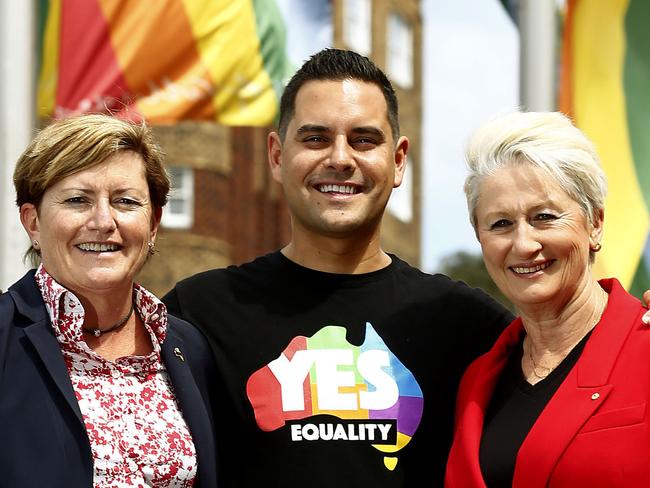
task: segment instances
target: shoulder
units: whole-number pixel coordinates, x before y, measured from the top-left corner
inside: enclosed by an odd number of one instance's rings
[[[410,265],[396,256],[390,256],[393,258],[395,274],[411,287],[417,289],[419,294],[424,294],[430,298],[442,298],[450,306],[463,307],[497,316],[506,324],[512,320],[512,314],[499,303],[480,288],[474,288],[461,281],[457,281],[443,274],[438,273],[430,274],[420,270]]]
[[[47,316],[44,303],[33,278],[32,270],[17,282],[11,285],[9,289],[0,295],[0,373],[5,365],[4,356],[20,341],[24,334],[23,329],[33,323],[47,319]]]
[[[13,317],[13,313],[15,306],[14,302],[10,295],[8,291],[4,291],[6,292],[0,293],[0,324],[8,323],[9,319]]]
[[[220,269],[215,269],[196,274],[177,283],[162,299],[170,313],[188,320],[194,324],[213,313],[225,305],[246,301],[252,298],[257,299],[268,295],[270,290],[277,288],[277,281],[280,268],[277,263],[276,253],[256,258],[252,262]]]
[[[9,339],[10,334],[9,330],[15,323],[15,305],[13,300],[8,292],[0,293],[0,359],[3,355],[3,351],[7,351],[6,343]]]
[[[183,357],[183,361],[186,361],[195,376],[198,375],[202,378],[208,378],[214,369],[214,356],[207,339],[201,331],[186,321],[179,318],[173,315],[168,314],[168,323],[167,336],[162,345],[164,359],[175,361],[180,353]]]
[[[34,270],[30,270],[19,280],[10,286],[8,290],[0,294],[0,324],[9,324],[18,322],[27,324],[44,317],[46,313],[44,303],[42,297],[34,279]]]
[[[246,281],[254,281],[262,279],[263,277],[276,272],[278,266],[276,253],[272,253],[264,256],[259,257],[250,262],[239,265],[234,265],[223,268],[214,269],[195,274],[178,282],[173,289],[178,292],[185,293],[203,289],[207,286],[211,288],[215,286],[226,286],[231,283]]]
[[[207,339],[200,330],[188,322],[169,313],[167,317],[168,321],[168,326],[167,334],[175,336],[186,344],[198,350],[204,349],[205,351],[209,351]]]
[[[449,345],[457,351],[458,363],[465,365],[489,349],[500,334],[514,317],[511,312],[481,289],[470,287],[466,283],[454,280],[444,274],[429,274],[410,266],[397,258],[395,262],[395,275],[398,276],[393,294],[398,296],[403,310],[414,321],[425,321],[442,333]]]

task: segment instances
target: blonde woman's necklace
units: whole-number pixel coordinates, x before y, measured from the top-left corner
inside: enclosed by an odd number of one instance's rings
[[[131,317],[134,311],[134,306],[132,302],[128,313],[121,319],[117,322],[107,328],[101,329],[99,327],[93,328],[89,328],[83,327],[84,331],[93,335],[98,338],[103,334],[116,331],[125,325]]]

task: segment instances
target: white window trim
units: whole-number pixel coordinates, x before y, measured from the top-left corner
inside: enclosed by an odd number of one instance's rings
[[[409,89],[413,87],[414,75],[414,44],[413,29],[410,23],[400,14],[393,12],[388,15],[387,26],[387,72],[390,78],[402,88]]]
[[[169,195],[167,204],[163,210],[163,214],[161,223],[163,227],[177,229],[187,229],[192,227],[194,219],[194,171],[192,168],[176,166],[170,166],[169,171],[172,181],[172,188]],[[183,206],[183,210],[179,212],[172,212],[170,204],[172,200],[180,200]],[[181,185],[177,187],[178,183],[173,176],[173,171],[180,171],[182,175],[181,181]]]
[[[365,56],[369,56],[372,51],[372,4],[371,0],[344,0],[342,8],[343,10],[343,40],[347,47]]]

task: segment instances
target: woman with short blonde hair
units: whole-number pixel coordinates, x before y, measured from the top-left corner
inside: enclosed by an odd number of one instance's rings
[[[205,339],[196,328],[168,314],[162,302],[133,280],[153,251],[163,208],[170,187],[160,151],[147,126],[103,115],[84,115],[56,121],[39,132],[19,159],[13,176],[21,221],[31,241],[27,255],[35,267],[0,296],[0,437],[7,451],[0,458],[2,486],[39,487],[115,487],[138,486],[173,487],[216,487],[215,442],[211,414],[213,359]]]

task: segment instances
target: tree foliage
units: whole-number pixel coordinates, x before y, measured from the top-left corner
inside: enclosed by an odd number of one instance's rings
[[[473,254],[463,251],[459,251],[444,258],[442,262],[441,272],[445,274],[453,279],[464,282],[470,286],[480,288],[490,295],[506,307],[514,312],[514,308],[512,304],[498,288],[487,272],[481,255],[477,254]]]

